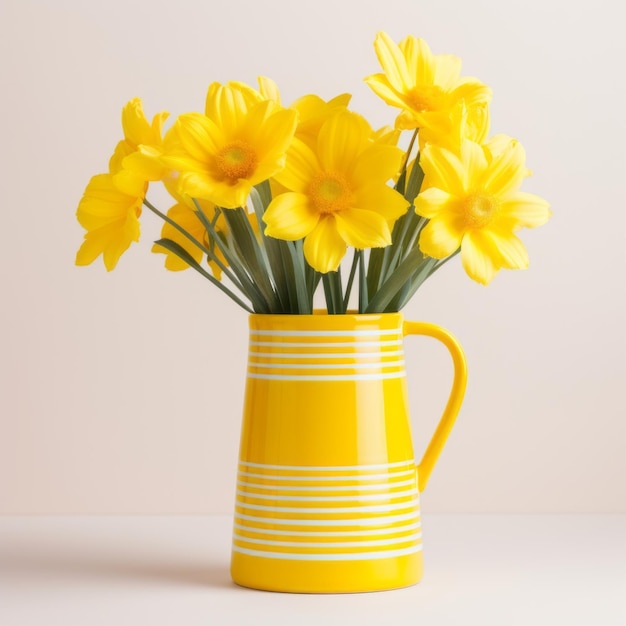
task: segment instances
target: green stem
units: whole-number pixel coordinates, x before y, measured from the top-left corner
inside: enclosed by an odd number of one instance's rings
[[[365,313],[366,310],[369,304],[369,300],[368,285],[365,267],[365,255],[363,250],[359,250],[359,255],[359,313]]]
[[[246,269],[241,263],[234,251],[220,238],[213,225],[204,213],[196,199],[192,199],[197,209],[196,213],[199,219],[205,227],[210,237],[214,240],[232,270],[236,275],[241,283],[242,287],[241,291],[251,300],[256,312],[261,313],[270,313],[270,307],[263,294],[251,278]],[[217,206],[216,212],[220,210]]]
[[[212,275],[201,267],[189,253],[179,244],[173,240],[165,239],[161,239],[154,242],[158,245],[166,249],[173,254],[177,256],[195,270],[207,279],[236,303],[250,313],[255,312],[247,304]]]
[[[343,302],[343,307],[344,311],[347,311],[350,297],[354,280],[355,277],[359,259],[359,251],[355,249],[354,253],[351,267],[346,288],[345,296]]]

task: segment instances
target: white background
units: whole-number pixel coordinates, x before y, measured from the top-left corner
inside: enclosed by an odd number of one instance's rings
[[[377,30],[385,30],[397,41],[409,34],[425,38],[435,53],[454,53],[464,60],[464,74],[476,76],[493,88],[492,133],[507,132],[524,143],[533,175],[524,188],[549,199],[554,215],[547,226],[522,234],[532,260],[527,272],[502,272],[487,289],[471,282],[454,261],[420,291],[404,312],[408,318],[436,322],[455,333],[466,349],[470,369],[469,390],[462,413],[423,499],[427,512],[626,512],[624,273],[626,131],[624,118],[626,45],[617,1],[578,3],[542,0],[442,0],[190,1],[110,0],[106,2],[2,0],[0,7],[1,150],[0,207],[2,217],[0,321],[0,513],[231,513],[247,346],[247,316],[197,275],[165,272],[162,258],[148,251],[161,226],[144,213],[142,241],[130,249],[114,272],[107,275],[100,260],[86,269],[72,265],[83,235],[74,213],[89,176],[106,170],[108,158],[121,135],[120,110],[131,97],[142,96],[146,113],[202,111],[208,83],[239,79],[253,85],[259,74],[277,81],[286,104],[309,92],[328,98],[346,91],[353,93],[352,107],[376,125],[391,124],[396,115],[361,80],[379,70],[372,45]],[[444,403],[452,372],[443,348],[415,338],[406,345],[417,451],[423,449]],[[148,195],[167,210],[167,199],[158,191]]]

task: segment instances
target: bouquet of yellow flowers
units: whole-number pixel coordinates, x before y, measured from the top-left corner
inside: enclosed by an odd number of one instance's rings
[[[309,94],[284,107],[276,83],[260,77],[258,90],[239,82],[209,85],[204,113],[184,113],[163,133],[167,112],[157,114],[150,124],[137,97],[122,110],[123,139],[117,144],[107,173],[92,177],[76,211],[79,223],[88,231],[75,259],[78,265],[89,265],[101,254],[107,270],[112,270],[133,241],[138,241],[143,206],[164,220],[161,236],[151,250],[166,254],[165,267],[173,271],[193,268],[250,313],[311,314],[316,290],[322,282],[328,314],[347,312],[353,287],[358,293],[358,313],[399,312],[427,278],[460,252],[463,268],[472,279],[487,285],[500,269],[525,269],[528,265],[527,251],[514,232],[544,224],[550,215],[548,202],[519,188],[529,173],[521,143],[505,135],[488,136],[491,89],[475,78],[461,77],[461,59],[451,55],[434,55],[424,40],[410,36],[397,44],[382,31],[373,44],[383,72],[365,78],[372,90],[388,104],[399,109],[394,128],[373,129],[364,117],[348,109],[351,96],[345,93],[327,101]],[[165,214],[146,199],[148,184],[160,180],[176,202]],[[351,247],[352,257],[346,280],[342,278],[341,263]],[[412,133],[406,152],[397,146],[403,130]]]

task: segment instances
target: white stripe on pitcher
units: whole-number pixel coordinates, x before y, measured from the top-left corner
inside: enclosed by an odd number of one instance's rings
[[[348,547],[355,548],[394,545],[418,541],[422,537],[422,533],[414,533],[403,537],[388,539],[347,541],[343,542],[305,542],[273,540],[264,540],[242,536],[235,533],[232,538],[240,542],[251,543],[259,545],[290,547],[315,548],[339,548]]]
[[[296,501],[311,502],[338,501],[342,502],[357,501],[364,501],[391,500],[415,495],[419,492],[416,488],[399,492],[390,492],[378,494],[372,494],[349,496],[282,496],[252,493],[242,490],[237,490],[236,495],[254,499],[260,499],[280,501]]]
[[[406,377],[406,371],[401,372],[370,374],[338,375],[291,375],[265,374],[247,373],[248,378],[269,380],[300,381],[346,381],[369,380],[377,380],[403,378]]]
[[[380,494],[397,493],[388,491],[391,488],[401,487],[415,484],[417,479],[369,485],[335,486],[290,486],[261,484],[237,480],[237,485],[250,489],[258,489],[270,491],[310,491],[323,492],[330,491],[334,492],[343,491],[367,491],[384,490]]]
[[[373,552],[351,553],[331,553],[327,554],[321,553],[299,553],[267,552],[242,548],[238,546],[233,546],[233,551],[252,556],[285,560],[311,560],[326,561],[330,560],[334,561],[367,560],[389,558],[413,554],[421,551],[422,547],[421,543],[404,549],[377,551]]]
[[[295,364],[291,363],[287,364],[281,363],[270,363],[248,362],[248,368],[276,369],[298,369],[302,370],[323,369],[353,369],[376,368],[399,367],[406,365],[404,360],[397,360],[396,361],[369,363],[353,363],[339,364],[335,363],[329,364],[319,364],[299,363]]]
[[[319,358],[324,359],[347,358],[372,358],[383,357],[400,356],[404,355],[404,350],[368,352],[366,353],[356,351],[352,352],[336,353],[326,353],[274,352],[260,352],[250,351],[248,355],[258,358],[281,358],[296,359]]]
[[[378,529],[339,531],[303,531],[268,529],[256,527],[235,523],[234,528],[240,530],[260,534],[285,536],[324,537],[366,536],[387,535],[402,533],[421,528],[420,521],[412,523],[398,526]]]
[[[349,474],[330,476],[309,476],[277,475],[263,474],[243,471],[239,470],[237,475],[258,478],[262,478],[274,481],[290,481],[294,482],[301,481],[332,481],[344,483],[350,481],[380,480],[411,475],[415,476],[415,469],[392,473],[353,475],[347,475]],[[396,483],[390,482],[381,484],[385,485],[393,485]]]
[[[409,513],[372,518],[334,519],[335,520],[323,519],[290,519],[273,517],[271,518],[248,515],[235,511],[235,518],[239,518],[243,520],[262,523],[269,523],[273,526],[351,526],[359,527],[368,526],[388,526],[395,523],[409,520],[414,521],[419,517],[419,507]]]
[[[404,510],[414,506],[417,502],[415,498],[403,503],[380,505],[370,505],[347,507],[282,507],[245,503],[237,500],[236,504],[239,508],[262,511],[284,513],[302,514],[306,513],[323,514],[331,513],[335,514],[342,513],[381,513],[399,510]]]
[[[250,340],[249,345],[253,346],[276,347],[298,347],[315,349],[319,348],[336,347],[351,347],[355,348],[384,346],[395,345],[403,345],[403,339],[396,340],[368,341],[342,342],[315,343],[305,342],[282,342],[262,341]]]
[[[327,336],[331,337],[338,336],[354,337],[361,336],[367,336],[390,335],[402,336],[402,331],[398,329],[348,330],[264,330],[250,329],[250,335],[271,336],[303,336],[322,337]]]
[[[239,465],[244,465],[255,468],[277,470],[294,471],[368,471],[389,468],[395,468],[407,466],[415,466],[415,461],[412,459],[406,459],[406,460],[389,463],[368,464],[354,465],[329,466],[291,465],[265,464],[247,461],[239,461]]]

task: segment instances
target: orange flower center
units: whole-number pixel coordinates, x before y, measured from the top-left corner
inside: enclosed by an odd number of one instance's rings
[[[428,112],[441,109],[441,100],[444,92],[439,87],[432,85],[434,86],[425,86],[415,87],[410,90],[406,97],[407,104],[413,109],[418,112]]]
[[[339,212],[352,206],[352,195],[350,186],[344,177],[339,174],[322,172],[315,177],[311,183],[309,189],[309,195],[312,201],[314,207],[319,213],[328,214]]]
[[[466,222],[469,227],[479,229],[488,225],[498,208],[498,202],[496,198],[483,192],[474,192],[466,197],[463,203],[463,209]]]
[[[249,178],[255,170],[258,164],[258,158],[256,152],[244,141],[237,140],[228,144],[219,151],[216,156],[216,165],[219,172],[226,181],[234,183],[241,179]]]

